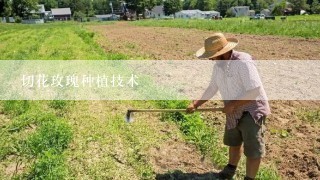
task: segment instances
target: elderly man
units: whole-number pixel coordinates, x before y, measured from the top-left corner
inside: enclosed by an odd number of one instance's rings
[[[238,45],[238,40],[234,38],[225,38],[222,33],[216,33],[205,40],[204,47],[197,51],[196,56],[201,59],[205,58],[216,61],[213,71],[212,78],[209,86],[202,96],[201,100],[195,100],[188,106],[187,110],[190,114],[197,108],[213,97],[219,89],[219,91],[224,101],[224,107],[223,111],[226,115],[226,123],[223,143],[229,147],[229,159],[228,163],[218,175],[220,179],[232,179],[235,174],[237,166],[241,156],[241,148],[242,144],[246,158],[246,175],[245,179],[254,179],[258,171],[260,165],[261,159],[265,154],[264,129],[265,118],[270,112],[269,104],[257,70],[251,56],[246,53],[233,50]]]

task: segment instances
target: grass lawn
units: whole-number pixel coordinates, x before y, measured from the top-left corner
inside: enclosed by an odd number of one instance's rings
[[[145,20],[132,22],[133,24],[141,26],[173,27],[178,28],[192,28],[205,30],[226,32],[233,33],[247,34],[268,35],[274,35],[294,37],[315,38],[320,38],[320,15],[311,15],[307,16],[288,16],[287,20],[281,21],[280,17],[276,17],[276,20],[249,20],[249,17],[243,18],[225,18],[222,20],[197,20],[183,19],[161,20]]]

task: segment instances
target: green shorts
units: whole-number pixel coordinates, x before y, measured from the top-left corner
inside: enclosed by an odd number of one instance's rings
[[[267,117],[263,117],[259,120],[259,124],[256,123],[252,117],[249,112],[244,112],[242,117],[240,119],[238,124],[236,128],[232,129],[229,130],[225,129],[224,140],[224,144],[228,146],[241,146],[243,142],[244,148],[244,153],[246,157],[253,158],[257,158],[264,157],[265,155],[265,143],[264,139],[265,125],[265,118]]]

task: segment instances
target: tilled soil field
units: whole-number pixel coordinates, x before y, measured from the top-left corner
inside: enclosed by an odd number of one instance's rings
[[[301,109],[310,110],[319,110],[320,101],[270,101],[273,114],[268,117],[267,125],[268,131],[266,135],[267,143],[267,156],[264,161],[275,163],[279,172],[284,179],[320,179],[320,123],[307,121],[301,119]],[[148,27],[133,26],[125,22],[120,22],[112,25],[100,26],[90,26],[91,29],[101,34],[103,38],[99,39],[99,43],[106,51],[122,53],[135,57],[142,57],[145,59],[155,59],[164,60],[173,59],[178,60],[191,59],[195,59],[194,53],[203,45],[203,40],[214,32],[190,29]],[[285,37],[236,34],[225,33],[226,37],[234,37],[238,38],[240,42],[236,49],[240,51],[245,51],[253,55],[256,59],[263,60],[286,60],[290,59],[295,60],[301,60],[306,59],[313,60],[320,59],[320,39],[289,38]],[[161,174],[165,172],[168,168],[179,169],[180,160],[174,157],[173,152],[164,150],[151,149],[151,160],[154,165],[155,171]],[[219,129],[223,129],[224,123],[224,117],[220,115],[219,117],[212,113],[206,113],[206,118],[209,123],[214,121],[219,123],[214,123]],[[203,173],[207,168],[199,167],[195,168],[203,170],[191,171],[197,173]],[[200,163],[186,162],[186,158],[182,158],[182,162],[195,166]],[[175,147],[182,147],[178,143],[170,142],[170,146]],[[187,146],[186,149],[180,151],[190,152]],[[187,157],[200,157],[192,154]],[[175,165],[178,167],[171,167]]]

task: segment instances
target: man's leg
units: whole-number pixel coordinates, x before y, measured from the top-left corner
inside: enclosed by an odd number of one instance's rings
[[[241,146],[230,146],[229,149],[229,164],[236,166],[237,166],[239,161],[241,157],[242,152],[241,151]]]
[[[256,177],[257,172],[258,172],[261,160],[261,158],[247,158],[246,161],[246,176],[253,179]]]
[[[229,162],[224,168],[222,171],[220,171],[218,175],[219,179],[232,179],[236,172],[238,162],[239,162],[241,155],[242,138],[239,129],[235,128],[230,130],[225,129],[224,140],[224,144],[228,146],[229,146]]]
[[[259,124],[256,124],[254,120],[248,112],[241,120],[239,124],[239,128],[241,131],[243,137],[244,145],[244,154],[245,154],[247,158],[246,165],[246,179],[254,179],[259,169],[261,158],[264,157],[265,153],[264,131],[265,129],[264,125],[265,121],[265,117],[263,117],[259,120]]]

